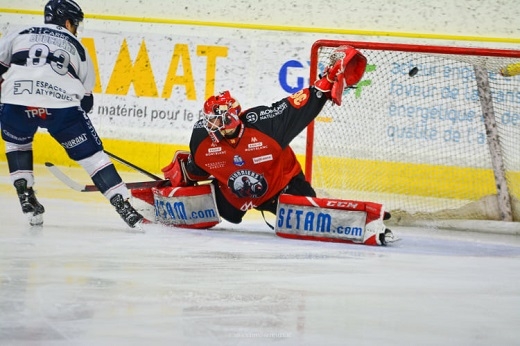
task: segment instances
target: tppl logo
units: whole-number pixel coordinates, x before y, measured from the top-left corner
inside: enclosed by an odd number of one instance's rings
[[[290,94],[293,94],[310,85],[310,81],[309,77],[310,73],[310,61],[306,61],[305,63],[295,60],[288,60],[280,68],[278,77],[280,85],[284,91]],[[364,77],[366,78],[353,87],[345,89],[344,94],[346,94],[354,90],[356,99],[361,96],[362,88],[371,85],[371,80],[367,79],[367,73],[372,72],[376,70],[376,65],[372,65],[368,64],[366,68]],[[322,62],[318,62],[318,70],[321,75],[327,66]]]

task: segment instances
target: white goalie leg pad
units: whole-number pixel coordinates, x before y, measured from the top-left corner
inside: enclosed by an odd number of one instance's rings
[[[216,204],[214,188],[212,184],[201,185],[188,187],[174,187],[152,188],[156,214],[155,216],[158,223],[179,227],[199,229],[204,228],[210,228],[216,225],[220,222],[220,216]]]
[[[144,223],[152,223],[156,221],[155,211],[154,196],[152,188],[135,188],[130,190],[130,202],[134,209],[140,213],[144,218]]]
[[[385,245],[384,237],[386,228],[383,222],[384,214],[383,205],[377,203],[348,200],[317,198],[282,194],[279,198],[276,220],[275,231],[277,235],[286,238],[332,242],[353,243],[371,245]]]

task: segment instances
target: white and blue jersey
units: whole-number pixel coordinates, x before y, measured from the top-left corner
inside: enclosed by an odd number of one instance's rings
[[[95,74],[92,62],[86,50],[76,37],[66,29],[53,23],[19,29],[10,33],[0,40],[0,74],[3,79],[0,102],[6,104],[53,108],[65,108],[78,106],[85,95],[90,95],[95,84]]]
[[[90,156],[102,149],[102,143],[86,113],[92,108],[93,97],[91,92],[95,82],[95,73],[92,62],[86,50],[73,34],[63,27],[51,23],[18,29],[0,40],[0,74],[4,80],[1,86],[0,113],[1,136],[7,142],[19,145],[26,145],[32,142],[38,128],[45,128],[64,148],[72,159],[80,160]]]

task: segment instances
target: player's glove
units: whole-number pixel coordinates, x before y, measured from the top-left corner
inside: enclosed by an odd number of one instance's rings
[[[208,179],[208,175],[196,175],[189,172],[187,168],[188,163],[191,159],[191,154],[187,151],[177,151],[174,156],[172,162],[167,166],[162,169],[165,178],[170,180],[172,187],[182,187],[191,186],[195,185],[197,181],[205,180]]]
[[[314,85],[318,90],[326,93],[330,93],[330,97],[335,104],[341,105],[341,98],[345,87],[353,86],[361,79],[365,71],[367,60],[361,53],[352,47],[348,46],[342,46],[335,49],[333,53],[331,54],[329,66],[325,69],[324,74]]]
[[[94,102],[94,98],[92,94],[87,94],[89,95],[85,95],[80,102],[80,105],[84,112],[88,114],[92,109],[93,107]]]

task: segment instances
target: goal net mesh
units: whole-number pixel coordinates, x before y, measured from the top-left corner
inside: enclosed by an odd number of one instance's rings
[[[520,62],[520,51],[409,45],[398,45],[362,42],[318,41],[313,47],[311,58],[311,82],[317,79],[329,62],[329,56],[335,47],[347,44],[356,48],[367,57],[368,62],[365,74],[356,87],[344,90],[341,107],[328,102],[309,130],[307,136],[306,173],[319,195],[328,197],[375,201],[383,204],[393,215],[392,220],[406,224],[407,220],[428,219],[468,219],[503,220],[503,212],[498,195],[508,195],[510,212],[514,220],[520,220],[520,86],[520,76],[503,77],[500,73],[501,68]],[[485,89],[489,92],[487,116],[492,118],[485,120]],[[484,71],[484,87],[479,81],[478,71]],[[497,181],[501,175],[505,181],[501,186]],[[494,149],[492,143],[499,144]]]

